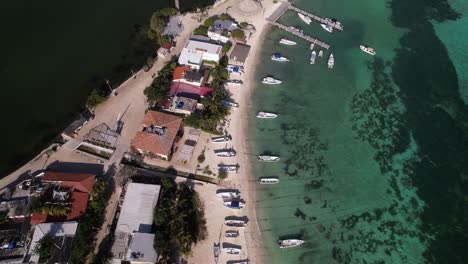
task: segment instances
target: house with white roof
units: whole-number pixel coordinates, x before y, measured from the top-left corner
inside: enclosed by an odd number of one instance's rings
[[[215,41],[219,41],[223,43],[225,43],[229,41],[230,32],[238,28],[237,24],[233,21],[229,19],[221,20],[217,19],[219,20],[215,20],[214,25],[210,26],[207,33],[209,38]]]
[[[216,44],[190,39],[185,45],[179,57],[178,63],[181,65],[187,65],[195,69],[199,69],[201,66],[203,61],[210,61],[219,62],[222,50],[222,46]]]
[[[129,183],[126,191],[124,200],[118,221],[116,226],[114,243],[111,250],[114,257],[111,263],[131,263],[146,264],[155,263],[157,259],[157,253],[153,246],[154,238],[154,234],[152,233],[153,213],[158,201],[160,190],[160,185],[145,184],[139,183]]]

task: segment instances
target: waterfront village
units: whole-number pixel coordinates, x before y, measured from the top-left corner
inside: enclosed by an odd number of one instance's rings
[[[63,141],[53,144],[19,170],[2,181],[0,212],[0,263],[184,263],[209,263],[214,259],[223,263],[249,263],[247,239],[243,233],[249,217],[242,207],[247,198],[240,199],[239,190],[247,178],[246,157],[240,159],[237,152],[247,152],[241,137],[244,124],[239,115],[247,90],[242,91],[245,77],[244,65],[249,58],[250,42],[256,41],[256,25],[233,17],[236,7],[240,18],[248,13],[241,11],[242,6],[231,6],[232,10],[228,15],[225,0],[200,13],[171,16],[163,32],[170,41],[160,44],[154,64],[140,71],[118,87],[112,87],[106,100],[80,116],[61,133]],[[261,13],[260,3],[252,1],[255,5],[249,8],[252,12]]]

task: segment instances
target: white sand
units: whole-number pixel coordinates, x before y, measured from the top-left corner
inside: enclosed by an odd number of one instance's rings
[[[223,242],[232,243],[242,247],[242,255],[232,255],[221,252],[218,263],[225,263],[230,260],[249,259],[251,263],[263,263],[263,247],[259,230],[256,220],[256,198],[255,191],[256,177],[252,175],[248,153],[247,136],[248,116],[255,114],[250,109],[252,91],[255,85],[254,75],[259,53],[268,24],[265,19],[279,4],[275,4],[271,1],[261,1],[262,7],[256,12],[249,12],[245,10],[248,1],[243,1],[228,1],[222,5],[228,9],[228,13],[239,22],[247,22],[255,26],[256,32],[247,42],[251,49],[244,67],[246,73],[241,75],[234,75],[230,77],[243,80],[243,85],[228,85],[228,89],[232,94],[232,99],[238,103],[241,107],[232,109],[227,124],[224,128],[234,139],[226,146],[233,147],[237,152],[236,157],[222,159],[214,155],[213,150],[225,147],[225,143],[216,145],[212,143],[207,144],[205,153],[207,160],[203,165],[208,164],[213,170],[219,163],[232,164],[239,164],[241,169],[236,173],[231,172],[223,185],[230,188],[238,188],[241,192],[241,196],[246,202],[246,207],[237,211],[226,208],[222,205],[221,199],[215,197],[215,190],[202,186],[195,187],[204,200],[209,232],[209,237],[195,246],[193,250],[193,255],[188,259],[189,263],[210,263],[214,261],[213,244],[220,243],[222,248]],[[248,227],[243,229],[239,229],[241,236],[235,239],[224,237],[224,231],[229,228],[223,225],[224,219],[228,215],[248,216],[249,220]],[[258,9],[254,5],[253,9]]]

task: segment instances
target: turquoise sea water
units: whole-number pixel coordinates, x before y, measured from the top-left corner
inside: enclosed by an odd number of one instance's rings
[[[467,108],[462,99],[461,91],[468,89],[458,79],[444,43],[439,40],[431,23],[436,20],[443,25],[449,19],[457,19],[457,14],[441,2],[396,0],[392,2],[363,0],[355,1],[303,1],[294,3],[298,7],[325,16],[336,18],[344,24],[345,31],[331,34],[322,30],[317,23],[307,26],[292,12],[286,13],[280,20],[284,24],[302,27],[306,33],[329,43],[333,47],[316,61],[316,65],[309,65],[309,44],[275,28],[271,29],[265,41],[260,66],[256,74],[259,81],[268,73],[284,81],[282,85],[276,86],[259,85],[255,88],[252,111],[270,111],[280,114],[276,120],[258,120],[252,117],[249,140],[252,154],[269,153],[280,155],[282,162],[269,164],[253,163],[256,176],[278,176],[281,181],[279,185],[258,187],[258,217],[261,233],[264,240],[267,263],[462,263],[467,256],[464,250],[468,242],[463,232],[468,231],[466,199],[468,192],[465,176],[468,170],[465,158],[467,153],[468,131],[466,126]],[[282,238],[301,238],[307,241],[302,247],[279,250],[275,242]],[[272,52],[279,52],[291,59],[290,63],[272,63],[269,58]],[[361,52],[358,46],[363,43],[376,48],[377,56],[373,57]],[[299,45],[291,47],[276,44],[283,36],[297,41]],[[331,51],[335,56],[335,69],[328,70],[325,63]],[[456,39],[449,42],[454,45],[465,40]]]

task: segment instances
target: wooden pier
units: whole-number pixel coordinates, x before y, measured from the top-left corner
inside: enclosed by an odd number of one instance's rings
[[[333,21],[332,19],[320,17],[307,12],[292,5],[288,3],[287,4],[287,8],[294,11],[298,13],[300,13],[311,18],[312,19],[319,22],[320,23],[327,24],[338,30],[343,31],[343,27],[342,24],[336,21]]]
[[[277,22],[276,22],[284,13],[287,9],[295,8],[291,10],[301,10],[297,8],[292,6],[289,2],[282,2],[280,5],[266,20],[273,25],[278,27],[288,32],[312,43],[322,47],[328,50],[330,47],[330,45],[326,43],[307,35],[306,35],[300,31],[294,29],[284,25]],[[304,13],[304,15],[312,15],[302,10],[300,11]]]

